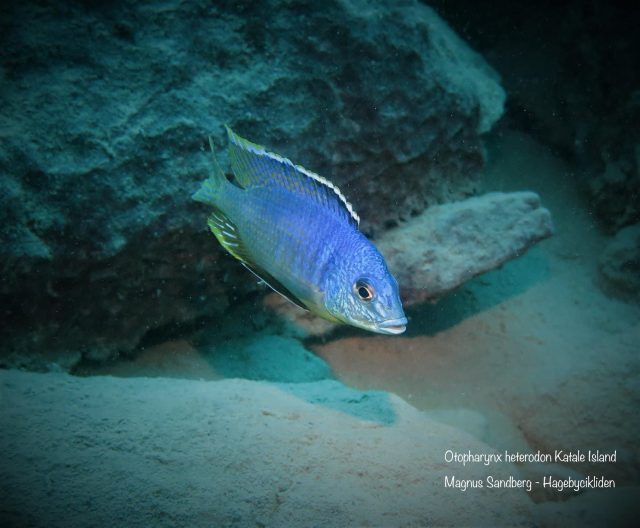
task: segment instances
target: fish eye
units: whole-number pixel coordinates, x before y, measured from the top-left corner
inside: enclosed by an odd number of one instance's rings
[[[365,281],[361,279],[357,281],[354,285],[354,289],[357,294],[361,300],[365,301],[369,301],[373,299],[374,295],[374,289],[370,284]]]

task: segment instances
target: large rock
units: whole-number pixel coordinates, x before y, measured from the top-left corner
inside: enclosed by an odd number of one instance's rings
[[[389,266],[399,282],[404,303],[409,304],[439,297],[474,277],[521,255],[531,246],[539,241],[552,235],[553,227],[549,211],[541,206],[539,196],[532,192],[492,193],[458,202],[432,207],[406,224],[386,232],[377,241],[378,247],[386,257]]]
[[[383,392],[362,392],[346,388],[336,381],[276,385],[240,380],[209,382],[161,379],[76,378],[63,374],[41,374],[0,371],[2,425],[0,432],[2,499],[0,522],[4,526],[64,527],[89,526],[318,526],[388,526],[533,525],[531,501],[522,489],[446,489],[443,477],[455,475],[460,479],[508,478],[519,471],[507,462],[493,465],[444,463],[444,454],[448,449],[461,453],[494,453],[490,447],[459,430],[433,421],[394,395]]]
[[[148,331],[220,313],[235,296],[242,297],[255,288],[205,232],[204,210],[189,198],[211,167],[205,139],[211,133],[220,149],[224,146],[221,123],[340,183],[362,217],[364,230],[373,233],[432,204],[472,194],[484,158],[479,138],[501,116],[505,95],[494,72],[431,9],[414,0],[378,5],[362,0],[332,0],[313,7],[272,0],[266,3],[130,2],[93,3],[13,2],[3,5],[0,20],[2,114],[0,118],[0,227],[3,280],[0,287],[4,318],[10,328],[3,349],[5,363],[42,366],[51,360],[68,367],[84,355],[98,359],[132,349]],[[50,356],[32,361],[31,352],[45,346]]]
[[[640,94],[640,53],[639,10],[630,10],[625,2],[586,2],[579,0],[545,3],[544,8],[535,0],[516,2],[501,0],[493,3],[493,9],[478,9],[474,0],[433,0],[429,3],[480,52],[500,74],[509,96],[507,120],[532,134],[568,158],[578,162],[580,169],[575,172],[578,185],[591,195],[593,211],[607,230],[614,232],[621,227],[640,221]]]

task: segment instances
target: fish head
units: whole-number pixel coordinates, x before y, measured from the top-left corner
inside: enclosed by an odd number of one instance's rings
[[[371,242],[365,239],[367,244],[358,251],[351,253],[342,253],[330,275],[325,291],[324,306],[332,317],[344,323],[378,333],[393,335],[405,332],[407,321],[400,298],[398,283],[388,269],[382,256]]]

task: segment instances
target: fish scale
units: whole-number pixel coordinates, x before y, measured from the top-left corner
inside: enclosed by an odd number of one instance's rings
[[[214,159],[212,175],[192,197],[210,206],[209,227],[223,247],[272,288],[296,304],[328,320],[345,323],[376,332],[388,334],[398,334],[404,331],[407,322],[399,296],[397,283],[387,268],[383,257],[371,242],[358,230],[359,218],[340,190],[328,180],[239,136],[227,128],[229,140],[229,160],[235,177],[233,183],[228,180]]]
[[[250,249],[253,260],[262,268],[273,274],[275,266],[287,272],[283,282],[288,289],[304,295],[311,294],[314,284],[318,284],[323,269],[332,251],[336,241],[324,236],[328,226],[332,227],[333,234],[339,239],[339,231],[348,227],[339,225],[319,207],[305,206],[295,194],[284,190],[265,188],[257,188],[246,191],[251,197],[239,202],[234,201],[237,217],[237,226],[242,238],[253,238],[255,242]],[[278,230],[272,229],[273,224],[280,226]]]

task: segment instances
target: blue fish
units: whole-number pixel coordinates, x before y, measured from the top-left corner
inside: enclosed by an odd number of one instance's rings
[[[213,208],[207,223],[222,247],[274,290],[301,307],[330,321],[343,323],[383,334],[399,334],[405,331],[407,322],[400,299],[397,282],[388,269],[380,251],[358,230],[359,218],[338,188],[329,181],[260,146],[240,137],[227,127],[229,143],[229,157],[233,178],[225,176],[215,158],[213,143],[209,140],[213,156],[213,172],[192,198]]]

